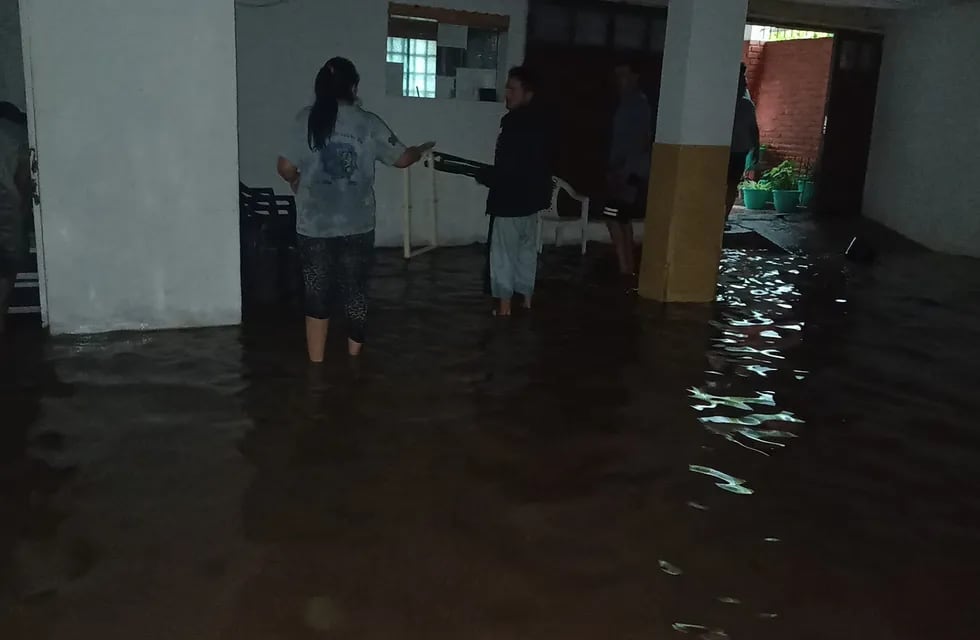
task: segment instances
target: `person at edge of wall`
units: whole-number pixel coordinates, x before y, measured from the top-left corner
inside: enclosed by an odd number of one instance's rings
[[[479,183],[489,188],[486,211],[490,218],[488,252],[490,293],[496,302],[494,316],[511,316],[514,294],[522,296],[524,309],[531,309],[535,285],[538,259],[537,214],[550,206],[553,186],[554,138],[551,118],[535,97],[539,85],[535,75],[528,67],[518,66],[509,70],[505,93],[507,113],[501,120],[493,164],[475,176]]]
[[[633,221],[645,217],[652,137],[652,125],[651,110],[646,96],[640,88],[640,73],[634,63],[625,61],[615,67],[615,78],[619,99],[613,118],[606,180],[608,197],[602,213],[608,217],[607,225],[617,258],[621,276],[628,281],[629,289],[634,288],[637,270],[633,229]]]
[[[26,115],[10,102],[0,102],[0,334],[4,334],[6,317],[13,295],[17,274],[28,248],[28,233],[31,202],[31,181],[30,177],[28,132]]]
[[[380,117],[361,108],[356,97],[360,78],[353,62],[336,56],[325,63],[317,75],[314,84],[315,102],[297,115],[291,136],[278,160],[277,171],[296,195],[298,245],[304,280],[304,306],[308,354],[311,362],[323,362],[330,320],[336,305],[343,304],[348,324],[348,351],[351,356],[359,356],[366,338],[367,288],[373,258],[376,205],[374,186],[376,161],[399,168],[406,168],[418,162],[434,143],[407,148]]]
[[[730,158],[727,176],[726,207],[725,212],[726,226],[737,196],[738,186],[746,171],[747,159],[751,154],[754,158],[758,158],[760,138],[755,106],[751,99],[747,86],[746,65],[742,63],[740,69],[731,143]]]

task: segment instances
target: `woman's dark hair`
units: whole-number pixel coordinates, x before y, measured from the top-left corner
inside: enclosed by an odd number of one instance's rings
[[[340,57],[335,57],[325,63],[317,75],[314,88],[315,100],[308,119],[308,143],[311,150],[321,150],[325,145],[327,140],[333,133],[336,123],[340,102],[353,102],[355,91],[359,83],[359,75],[354,65],[350,60]]]

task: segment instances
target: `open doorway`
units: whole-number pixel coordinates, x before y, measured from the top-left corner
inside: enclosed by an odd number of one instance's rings
[[[760,153],[756,162],[748,168],[742,191],[743,205],[752,209],[775,209],[781,213],[788,213],[812,206],[816,176],[819,172],[826,124],[826,113],[834,38],[830,32],[787,28],[749,23],[746,28],[743,54],[748,92],[755,105],[760,137]],[[789,200],[785,191],[796,191]],[[765,192],[765,200],[759,197],[757,192]]]
[[[765,184],[775,168],[788,167],[794,171],[798,202],[781,206],[769,195],[765,203],[755,196],[753,207],[774,208],[783,213],[806,210],[822,213],[858,215],[860,211],[873,121],[881,43],[881,35],[822,31],[751,23],[747,25],[743,55],[750,95],[756,106],[762,149],[759,160],[747,173],[747,180],[763,181],[765,187],[778,189],[772,182]]]
[[[24,46],[22,35],[23,16],[19,0],[0,0],[0,101],[2,108],[0,127],[0,199],[0,261],[3,271],[0,275],[0,313],[5,313],[2,322],[5,331],[35,330],[47,325],[43,271],[43,255],[39,221],[40,202],[37,196],[36,167],[34,160],[34,120],[31,105],[29,48]]]

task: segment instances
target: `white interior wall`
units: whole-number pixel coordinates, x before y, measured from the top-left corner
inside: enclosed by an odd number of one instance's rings
[[[284,187],[275,172],[275,162],[296,113],[311,101],[314,76],[328,58],[339,55],[352,59],[361,74],[360,96],[366,108],[379,114],[408,145],[435,139],[441,151],[482,161],[490,161],[504,104],[385,96],[384,80],[388,0],[289,0],[269,8],[237,8],[237,33],[241,179],[251,186],[273,186],[282,193]],[[460,244],[486,240],[485,190],[466,177],[439,174],[439,233],[442,244]],[[478,11],[511,16],[506,48],[509,67],[523,62],[527,6],[526,0],[426,0],[425,5],[460,10]],[[395,169],[379,168],[376,186],[378,207],[376,242],[384,247],[401,244],[402,178]],[[426,193],[422,180],[426,172],[416,170],[416,204],[422,207],[421,194]],[[417,240],[425,240],[426,220],[416,219],[412,231]]]
[[[12,102],[24,111],[26,105],[20,22],[18,6],[18,0],[0,0],[0,101]]]
[[[964,4],[935,10],[903,13],[887,26],[864,202],[864,214],[937,251],[980,257],[980,191],[975,184],[980,172],[980,84],[980,4]]]
[[[54,333],[232,324],[240,321],[240,307],[234,9],[232,0],[88,0],[79,3],[60,0],[23,0],[31,53],[49,319]]]

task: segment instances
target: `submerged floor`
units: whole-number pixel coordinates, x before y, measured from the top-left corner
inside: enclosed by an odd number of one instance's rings
[[[335,335],[333,361],[318,371],[305,365],[299,325],[19,342],[0,370],[0,637],[5,640],[378,638],[461,639],[820,638],[975,638],[980,590],[980,398],[975,391],[980,330],[980,270],[975,262],[903,248],[883,253],[873,267],[844,264],[835,240],[819,247],[809,226],[745,218],[741,228],[758,228],[797,253],[785,253],[737,234],[723,257],[717,305],[667,308],[630,299],[604,283],[571,251],[547,249],[534,315],[503,321],[489,319],[481,294],[479,249],[444,249],[406,264],[383,252],[374,282],[373,339],[360,367],[351,368]]]

